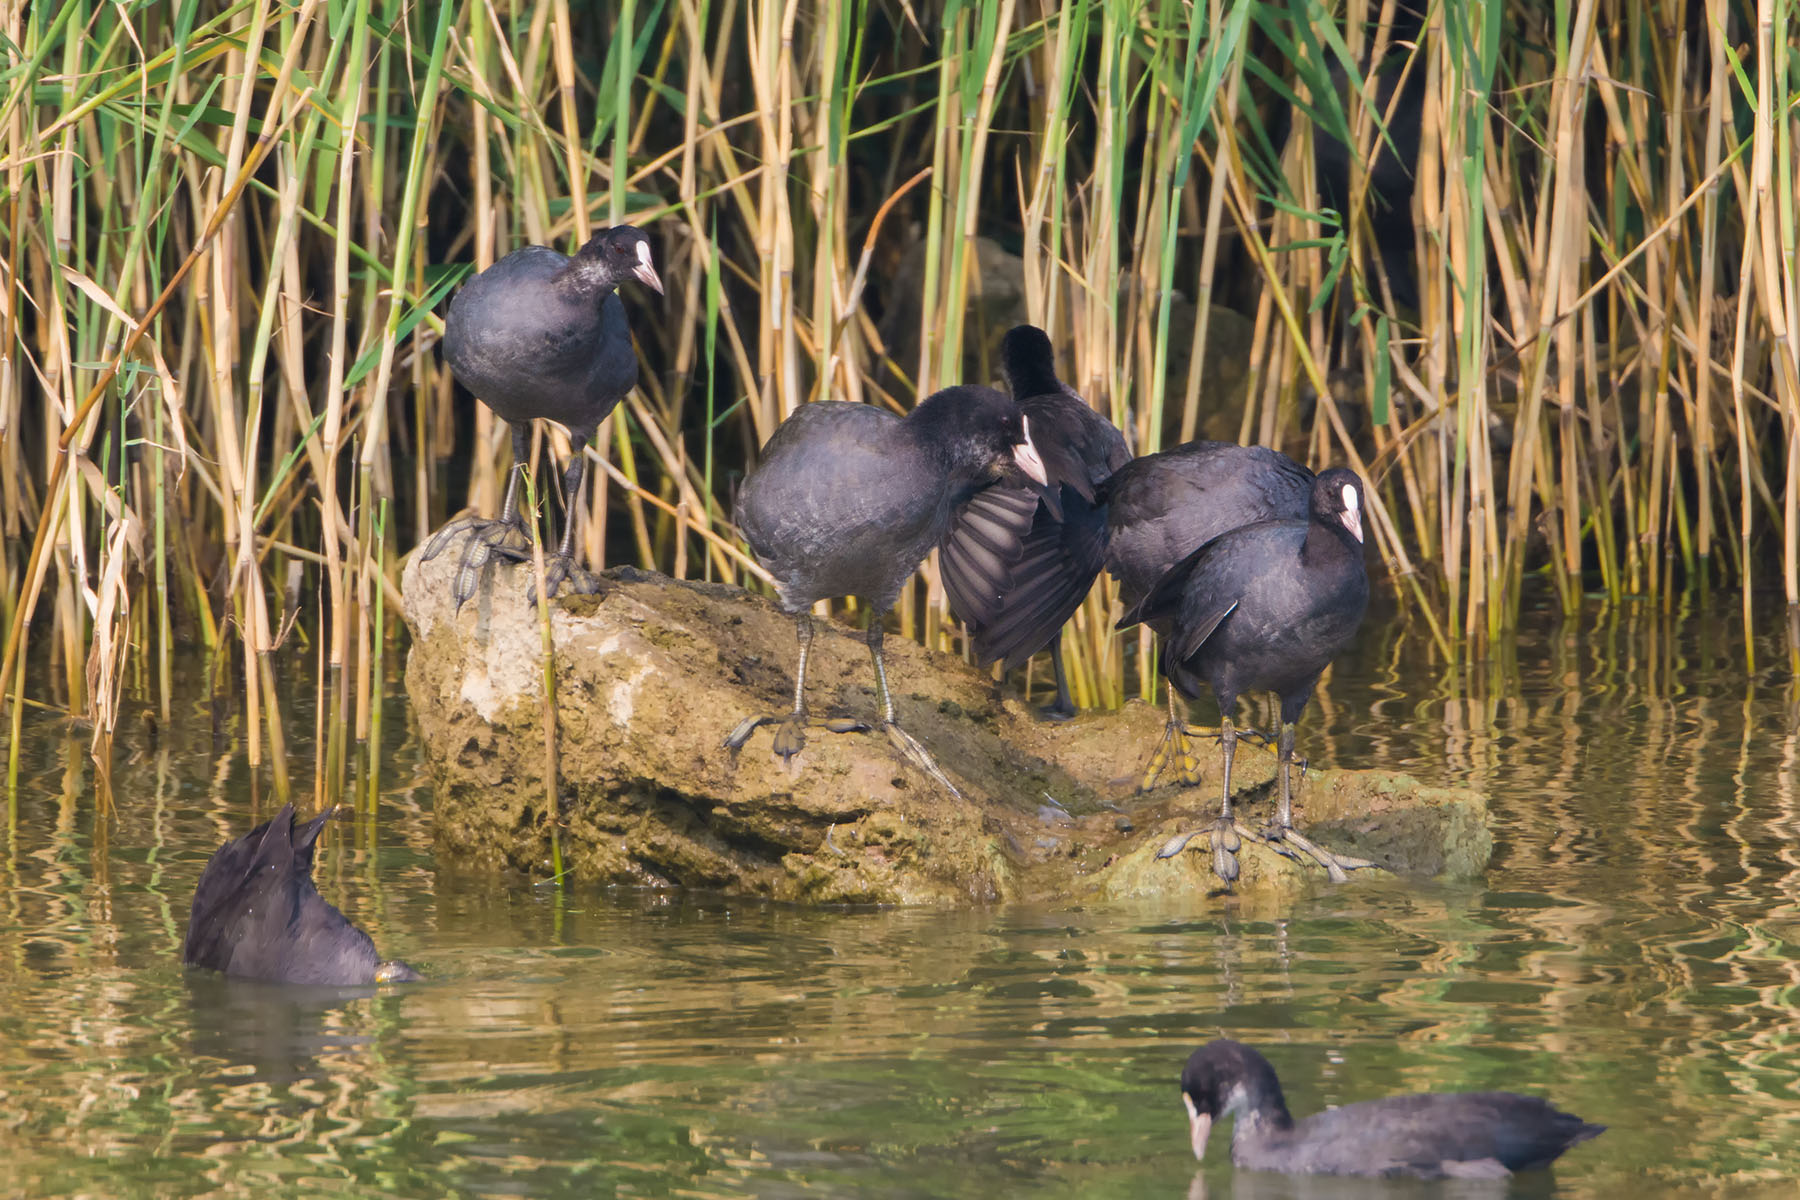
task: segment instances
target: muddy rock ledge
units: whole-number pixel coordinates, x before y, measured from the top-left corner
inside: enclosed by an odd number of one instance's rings
[[[957,801],[900,759],[882,734],[812,732],[792,771],[771,753],[767,726],[735,757],[720,742],[741,716],[786,710],[796,653],[793,623],[770,602],[735,587],[682,582],[626,568],[606,573],[603,595],[558,597],[551,608],[557,673],[563,851],[569,871],[582,882],[699,887],[792,901],[960,904],[1010,900],[1066,901],[1215,891],[1204,837],[1174,861],[1152,861],[1170,835],[1212,815],[1216,784],[1133,793],[1162,716],[1142,702],[1056,726],[1038,723],[1017,701],[996,701],[988,678],[956,659],[890,637],[887,660],[902,724],[924,743],[968,797]],[[458,614],[449,597],[460,546],[425,564],[414,554],[402,576],[406,615],[412,634],[406,683],[437,783],[438,851],[463,867],[547,872],[541,631],[526,569],[495,569]],[[1297,822],[1323,844],[1380,862],[1401,875],[1474,874],[1485,865],[1491,844],[1483,799],[1470,791],[1429,788],[1390,772],[1312,770],[1297,791]],[[808,677],[812,712],[872,716],[875,702],[867,651],[855,631],[821,620]],[[1321,876],[1247,845],[1237,892],[1248,902],[1323,884]],[[1253,826],[1270,811],[1271,755],[1240,749],[1237,774],[1249,790],[1239,812]]]

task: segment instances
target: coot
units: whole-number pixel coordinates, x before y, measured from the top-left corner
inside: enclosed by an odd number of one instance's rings
[[[1320,474],[1312,484],[1309,519],[1266,521],[1234,529],[1205,544],[1168,572],[1121,623],[1122,627],[1142,621],[1167,625],[1161,668],[1173,686],[1189,697],[1197,696],[1202,679],[1211,687],[1221,711],[1222,813],[1213,827],[1214,870],[1228,885],[1238,875],[1235,854],[1239,836],[1249,834],[1233,819],[1230,775],[1236,740],[1231,717],[1239,694],[1253,689],[1274,692],[1279,700],[1279,802],[1268,844],[1285,854],[1289,844],[1313,858],[1340,882],[1346,870],[1373,865],[1363,860],[1340,857],[1313,845],[1292,828],[1290,769],[1293,758],[1294,726],[1326,665],[1354,638],[1366,608],[1368,587],[1362,554],[1362,482],[1355,473],[1338,467]],[[1170,842],[1157,857],[1170,857],[1184,847],[1191,834]]]
[[[1230,1158],[1237,1167],[1302,1174],[1425,1178],[1505,1178],[1513,1172],[1546,1167],[1572,1146],[1598,1136],[1606,1128],[1560,1111],[1542,1099],[1508,1092],[1419,1094],[1355,1103],[1295,1121],[1289,1114],[1274,1069],[1259,1052],[1241,1043],[1221,1038],[1193,1052],[1182,1073],[1181,1090],[1190,1119],[1192,1150],[1201,1160],[1212,1124],[1227,1113],[1236,1116]]]
[[[809,608],[819,600],[855,594],[869,603],[866,640],[873,660],[882,726],[901,753],[952,792],[956,791],[921,746],[898,726],[882,660],[883,618],[913,571],[944,534],[957,507],[984,485],[1015,469],[1042,486],[1049,482],[1027,419],[1015,402],[993,388],[960,386],[933,393],[903,418],[858,402],[819,401],[801,406],[781,425],[763,448],[760,465],[745,479],[736,506],[737,524],[754,553],[775,578],[782,607],[795,615],[799,644],[793,711],[783,717],[748,717],[726,738],[726,745],[736,751],[760,724],[777,723],[774,752],[790,760],[804,745],[806,664],[813,632]],[[864,727],[859,723],[837,721],[824,726],[836,733]]]
[[[452,593],[459,608],[474,592],[480,569],[496,555],[520,561],[530,554],[525,525],[518,508],[519,477],[528,464],[530,420],[547,419],[564,425],[570,432],[573,452],[563,476],[564,532],[546,571],[546,591],[552,595],[566,579],[591,592],[596,582],[573,562],[574,508],[584,471],[584,449],[603,420],[637,383],[637,361],[624,308],[614,289],[632,277],[661,294],[663,290],[644,231],[626,225],[597,231],[572,259],[546,246],[527,246],[509,254],[469,281],[453,299],[445,324],[444,355],[456,379],[511,426],[515,460],[498,520],[471,518],[449,524],[428,542],[422,557],[434,558],[461,532],[469,535]]]
[[[203,870],[194,895],[183,951],[183,963],[236,975],[292,984],[348,986],[419,980],[420,976],[404,962],[380,959],[370,938],[318,894],[311,875],[317,839],[335,807],[302,824],[290,803],[269,820],[218,848]]]
[[[1209,441],[1196,441],[1131,460],[1100,487],[1097,495],[1108,511],[1106,565],[1118,583],[1122,602],[1128,610],[1136,606],[1170,570],[1206,543],[1235,528],[1272,519],[1305,519],[1314,483],[1314,473],[1285,455],[1264,447]],[[1178,706],[1176,690],[1171,686],[1167,695],[1168,721],[1139,786],[1147,791],[1172,759],[1184,784],[1197,784],[1201,778],[1189,738],[1214,731],[1190,725]],[[1147,622],[1166,642],[1170,622],[1155,616]]]
[[[977,493],[958,513],[940,548],[940,568],[952,611],[969,628],[975,657],[983,665],[1002,659],[1009,672],[1049,645],[1056,683],[1056,700],[1043,714],[1061,720],[1074,714],[1061,652],[1060,630],[1081,604],[1105,560],[1107,508],[1096,500],[1094,489],[1131,459],[1124,438],[1118,429],[1057,378],[1049,336],[1036,326],[1022,325],[1009,330],[1001,344],[1002,374],[1012,395],[1026,414],[1051,473],[1067,480],[1044,493],[1020,481],[1001,480]],[[1058,453],[1070,456],[1065,464],[1054,460]]]

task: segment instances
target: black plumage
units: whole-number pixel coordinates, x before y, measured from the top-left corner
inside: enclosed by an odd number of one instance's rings
[[[1292,826],[1290,772],[1295,724],[1325,667],[1354,637],[1367,607],[1368,585],[1362,554],[1362,480],[1353,472],[1338,468],[1319,474],[1311,490],[1309,519],[1265,521],[1235,528],[1206,543],[1169,571],[1123,619],[1121,627],[1141,621],[1165,628],[1162,672],[1185,696],[1196,697],[1202,680],[1211,687],[1221,710],[1222,803],[1213,841],[1215,869],[1228,884],[1236,875],[1236,838],[1246,832],[1233,820],[1230,776],[1236,737],[1231,717],[1239,694],[1254,690],[1275,692],[1279,700],[1279,801],[1270,840],[1279,850],[1290,844],[1314,858],[1336,879],[1344,878],[1344,869],[1372,865],[1320,850],[1298,834]],[[1164,848],[1163,857],[1177,852],[1187,843],[1184,837]]]
[[[874,665],[882,727],[908,758],[954,792],[925,750],[898,726],[881,655],[884,616],[919,563],[942,538],[956,509],[978,490],[1008,472],[1019,472],[1043,486],[1048,478],[1021,408],[1001,392],[981,387],[952,387],[930,395],[904,418],[865,404],[823,401],[799,407],[764,445],[759,466],[745,479],[736,504],[737,524],[754,553],[775,579],[783,608],[795,615],[800,647],[792,712],[785,717],[747,718],[727,737],[727,747],[739,749],[759,724],[779,722],[773,748],[786,760],[798,753],[804,744],[806,663],[813,631],[809,608],[820,600],[852,594],[869,604],[867,639]],[[838,731],[856,727],[852,722],[826,725]]]
[[[1196,441],[1131,460],[1099,488],[1099,499],[1108,508],[1106,566],[1119,585],[1120,599],[1127,609],[1135,607],[1174,567],[1206,543],[1235,528],[1271,519],[1305,518],[1314,482],[1313,472],[1283,454],[1264,447],[1209,441]],[[1198,763],[1189,739],[1200,730],[1188,725],[1172,687],[1168,694],[1168,720],[1140,785],[1148,790],[1171,760],[1178,763],[1182,781],[1191,785],[1200,782]],[[1158,635],[1167,637],[1169,623],[1157,617],[1148,622]]]
[[[1437,1093],[1406,1095],[1350,1104],[1295,1121],[1289,1113],[1274,1069],[1259,1052],[1241,1043],[1220,1038],[1192,1053],[1181,1078],[1182,1095],[1190,1117],[1190,1141],[1196,1159],[1202,1158],[1212,1124],[1227,1114],[1235,1117],[1230,1159],[1237,1167],[1300,1174],[1382,1177],[1499,1179],[1518,1171],[1546,1168],[1572,1146],[1596,1137],[1606,1128],[1558,1110],[1543,1099],[1509,1092]]]
[[[1307,512],[1314,480],[1314,473],[1287,456],[1269,448],[1211,441],[1196,441],[1131,460],[1112,477],[1102,491],[1108,507],[1109,538],[1106,565],[1119,584],[1121,599],[1127,608],[1134,606],[1174,567],[1202,545],[1235,528],[1267,520],[1303,518]]]
[[[568,428],[573,450],[563,476],[564,532],[547,570],[546,589],[552,595],[565,580],[591,592],[595,581],[573,561],[574,510],[583,474],[585,448],[600,424],[636,384],[638,365],[624,306],[614,290],[633,277],[662,294],[647,236],[637,228],[621,226],[599,231],[571,258],[545,246],[528,246],[511,253],[469,281],[452,301],[445,325],[443,352],[455,378],[511,426],[515,459],[499,518],[491,521],[474,518],[450,523],[427,544],[423,558],[436,557],[458,533],[470,534],[452,592],[459,607],[473,594],[480,569],[496,556],[522,561],[529,554],[529,543],[518,505],[519,479],[528,462],[530,421],[543,418]]]
[[[226,842],[211,856],[196,886],[183,951],[184,964],[282,983],[345,986],[418,980],[418,974],[404,962],[381,960],[370,938],[318,893],[311,876],[317,839],[335,808],[301,824],[291,804],[244,836]]]
[[[979,492],[960,509],[940,548],[940,570],[953,613],[969,628],[975,658],[983,665],[1000,660],[1010,672],[1048,645],[1052,652],[1058,697],[1046,715],[1067,716],[1074,712],[1060,650],[1060,631],[1086,596],[1106,557],[1108,507],[1096,499],[1095,489],[1131,459],[1120,431],[1056,377],[1053,347],[1044,331],[1025,324],[1008,331],[1001,345],[1002,372],[1010,392],[1027,417],[1050,474],[1064,481],[1053,489],[1032,487],[1023,481],[1001,480]]]

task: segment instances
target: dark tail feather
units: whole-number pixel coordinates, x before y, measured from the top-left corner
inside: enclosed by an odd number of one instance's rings
[[[294,826],[292,840],[295,866],[297,870],[311,873],[317,841],[326,823],[334,816],[337,810],[334,804],[320,813],[310,821]]]

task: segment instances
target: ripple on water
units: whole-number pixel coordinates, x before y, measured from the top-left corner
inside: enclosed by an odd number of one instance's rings
[[[1221,1154],[1196,1175],[1175,1080],[1188,1049],[1221,1033],[1256,1042],[1277,1066],[1297,1113],[1405,1090],[1501,1088],[1537,1092],[1612,1129],[1547,1176],[1499,1193],[1580,1198],[1790,1195],[1800,1171],[1800,973],[1800,755],[1786,694],[1766,675],[1748,684],[1718,629],[1654,624],[1633,613],[1569,634],[1528,611],[1519,646],[1454,671],[1380,624],[1330,675],[1301,727],[1302,751],[1321,764],[1377,763],[1486,793],[1497,820],[1497,858],[1485,879],[1459,883],[1371,879],[1309,895],[1283,914],[1209,911],[1200,901],[970,912],[813,911],[704,897],[552,891],[440,872],[432,858],[428,782],[399,720],[392,727],[379,820],[338,826],[320,856],[319,884],[391,953],[422,965],[433,978],[416,988],[307,994],[187,974],[174,965],[191,886],[211,849],[253,817],[242,760],[216,754],[205,715],[169,726],[158,748],[121,745],[106,811],[60,727],[29,715],[26,772],[0,873],[0,1194],[813,1197],[1329,1197],[1494,1196],[1494,1189],[1233,1176]],[[296,761],[309,757],[310,720],[292,734]]]

